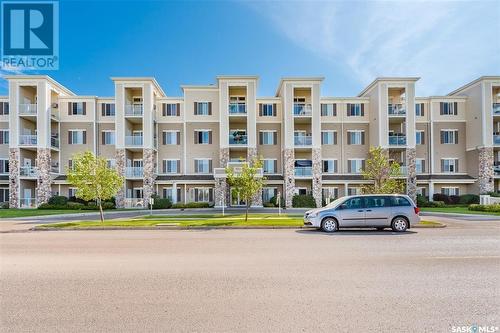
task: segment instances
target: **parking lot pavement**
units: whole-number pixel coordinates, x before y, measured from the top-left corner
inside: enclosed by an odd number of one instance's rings
[[[54,231],[0,234],[0,284],[1,332],[54,332],[136,331],[278,332],[355,332],[374,331],[397,332],[451,332],[452,327],[472,324],[500,326],[500,268],[500,239],[497,221],[473,225],[469,220],[455,226],[441,229],[416,229],[401,235],[388,231],[342,231],[332,235],[310,230],[82,231]]]

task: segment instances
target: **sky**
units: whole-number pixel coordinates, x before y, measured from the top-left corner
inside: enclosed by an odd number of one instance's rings
[[[500,75],[500,1],[323,1],[213,1],[71,1],[61,0],[60,5],[60,70],[42,72],[26,71],[25,74],[47,74],[79,95],[113,96],[114,92],[111,76],[154,76],[168,96],[181,96],[180,84],[214,84],[216,75],[259,75],[259,96],[273,96],[282,76],[323,76],[322,96],[355,96],[375,78],[381,76],[416,76],[421,78],[416,84],[417,96],[433,96],[446,94],[458,87],[483,75]],[[5,80],[0,80],[0,95],[7,95],[7,86]],[[1,74],[13,73],[0,69]]]

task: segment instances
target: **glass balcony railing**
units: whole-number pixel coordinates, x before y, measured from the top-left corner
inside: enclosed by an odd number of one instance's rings
[[[126,167],[125,170],[125,176],[129,178],[142,178],[144,174],[143,169],[143,167]]]
[[[402,116],[406,114],[406,111],[403,105],[401,104],[388,104],[388,114],[391,116]]]
[[[500,134],[494,134],[493,137],[493,141],[494,145],[500,145]]]
[[[36,146],[37,144],[37,135],[33,135],[29,134],[31,135],[20,135],[19,138],[19,145],[26,146]]]
[[[22,166],[24,167],[20,167],[20,175],[21,177],[25,177],[36,178],[38,175],[38,170],[36,167],[28,166]]]
[[[295,176],[300,177],[307,177],[312,176],[312,167],[296,167],[295,166],[294,171]]]
[[[143,138],[142,134],[141,136],[136,135],[134,136],[125,136],[125,145],[128,146],[142,146],[143,144]]]
[[[406,144],[406,136],[402,135],[396,135],[392,136],[389,136],[389,145],[394,146],[405,146]]]
[[[298,135],[294,136],[294,145],[297,146],[311,146],[312,144],[312,136],[308,135],[309,136],[303,136]]]
[[[247,145],[248,143],[248,139],[247,135],[243,135],[238,134],[236,135],[230,134],[229,137],[229,144],[232,145]]]
[[[20,104],[19,107],[19,114],[22,115],[36,115],[37,113],[37,104]]]
[[[125,105],[125,116],[142,116],[143,114],[143,105],[141,104],[134,104],[132,105],[128,104],[130,105]]]
[[[246,103],[229,103],[229,114],[232,115],[245,114],[247,113],[246,108]]]
[[[59,138],[55,137],[51,137],[51,147],[55,148],[59,148]]]
[[[36,198],[20,198],[20,208],[35,208],[37,207],[37,203]]]
[[[312,114],[312,106],[311,104],[301,103],[294,103],[294,107],[293,112],[294,116],[311,116]]]
[[[500,103],[493,103],[492,107],[493,109],[493,114],[496,115],[500,115]]]
[[[144,208],[144,199],[142,198],[125,198],[124,201],[124,207],[127,208]]]

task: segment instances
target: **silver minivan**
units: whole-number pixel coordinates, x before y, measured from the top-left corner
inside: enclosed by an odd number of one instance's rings
[[[391,227],[393,231],[400,232],[404,232],[412,226],[420,222],[419,209],[409,196],[396,194],[378,194],[374,195],[359,195],[342,197],[321,208],[310,210],[305,213],[304,220],[305,227],[315,227],[327,232],[334,232],[341,228],[354,228],[371,227],[380,230]]]

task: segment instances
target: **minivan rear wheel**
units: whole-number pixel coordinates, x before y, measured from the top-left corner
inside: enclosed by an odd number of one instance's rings
[[[397,216],[399,217],[395,217],[392,222],[392,230],[396,232],[404,232],[407,230],[408,226],[408,220],[405,218],[401,216]]]
[[[332,218],[326,218],[322,221],[321,225],[321,229],[325,232],[331,233],[336,231],[338,230],[338,226],[336,220]]]

